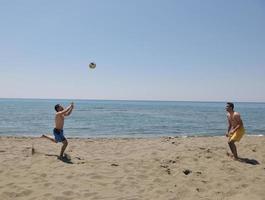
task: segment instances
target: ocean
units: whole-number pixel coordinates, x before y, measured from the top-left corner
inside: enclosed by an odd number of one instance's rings
[[[225,108],[226,102],[176,102],[154,101],[136,101],[102,100],[73,100],[75,104],[75,108],[71,116],[66,118],[64,128],[66,137],[97,138],[116,138],[114,137],[139,138],[169,136],[223,136],[227,129],[227,122]],[[26,99],[0,99],[0,135],[11,136],[39,136],[43,134],[51,134],[54,127],[54,105],[59,103],[66,107],[72,100],[50,100]],[[252,135],[265,135],[265,103],[235,103],[235,110],[241,114],[247,134]]]

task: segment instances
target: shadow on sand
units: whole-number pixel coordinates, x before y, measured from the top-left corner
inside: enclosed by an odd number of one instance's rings
[[[252,165],[259,165],[260,164],[257,160],[253,159],[243,158],[239,158],[239,160],[240,162]]]
[[[67,164],[74,164],[71,160],[70,156],[66,154],[64,155],[66,156],[61,157],[57,155],[51,154],[45,154],[45,156],[53,157],[57,157],[57,159]]]

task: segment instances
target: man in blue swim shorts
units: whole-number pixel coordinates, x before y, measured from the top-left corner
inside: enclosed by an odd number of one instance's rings
[[[64,138],[64,134],[63,130],[61,130],[54,128],[53,131],[54,137],[56,142],[59,143],[57,142],[62,142],[66,140],[65,136]]]
[[[55,117],[55,127],[53,131],[54,137],[54,138],[44,135],[40,136],[43,138],[49,139],[51,141],[56,143],[61,142],[63,143],[63,145],[61,149],[60,156],[59,158],[63,158],[64,152],[67,146],[68,146],[68,142],[64,135],[63,126],[64,128],[64,121],[65,117],[70,115],[71,114],[74,107],[74,104],[72,103],[65,109],[59,104],[55,105],[56,114]]]

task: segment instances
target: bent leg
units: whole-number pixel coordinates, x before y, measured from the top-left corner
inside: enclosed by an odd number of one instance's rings
[[[65,139],[66,140],[62,141],[63,145],[61,149],[60,157],[63,157],[64,152],[66,148],[68,145],[68,141]]]
[[[55,143],[57,143],[54,138],[53,138],[49,136],[47,136],[43,134],[41,137],[42,138],[48,139],[49,140]]]
[[[228,143],[231,151],[235,159],[238,159],[237,149],[235,143],[235,141],[229,141]]]

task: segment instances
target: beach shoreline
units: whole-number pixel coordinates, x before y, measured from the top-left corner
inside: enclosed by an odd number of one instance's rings
[[[1,163],[0,172],[0,199],[53,199],[57,200],[62,199],[140,199],[219,199],[262,200],[265,195],[264,189],[265,183],[264,177],[265,169],[265,137],[244,136],[242,140],[237,144],[239,155],[245,162],[234,161],[225,154],[229,150],[225,136],[183,137],[137,138],[68,138],[69,145],[65,152],[69,155],[68,160],[62,161],[57,158],[62,144],[55,144],[43,139],[34,137],[0,136],[0,159]]]

